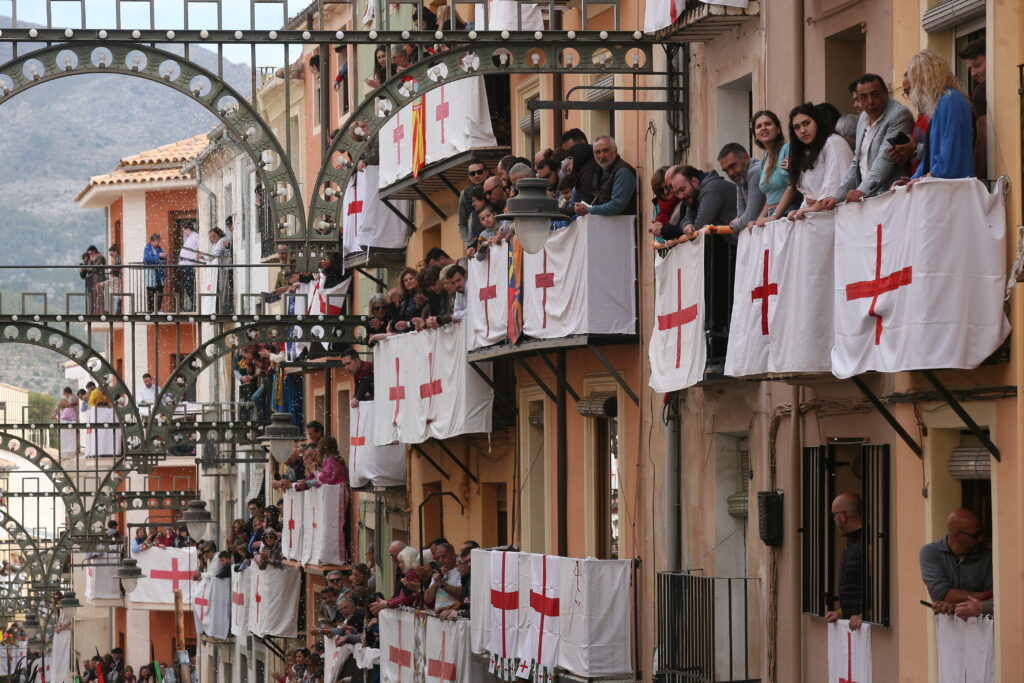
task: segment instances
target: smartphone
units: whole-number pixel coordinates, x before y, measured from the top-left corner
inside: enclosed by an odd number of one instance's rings
[[[891,138],[887,139],[887,142],[894,146],[901,145],[908,143],[911,141],[910,137],[905,133],[901,131],[898,134]]]

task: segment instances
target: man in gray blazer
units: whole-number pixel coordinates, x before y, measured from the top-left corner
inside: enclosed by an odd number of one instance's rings
[[[906,107],[889,97],[887,89],[882,78],[874,74],[865,74],[856,81],[857,99],[862,108],[857,127],[853,161],[847,171],[842,184],[834,197],[825,200],[825,209],[833,208],[840,201],[854,202],[887,191],[897,179],[909,175],[909,166],[895,164],[889,154],[892,144],[888,141],[902,133],[908,136],[913,131],[914,119],[911,113]]]
[[[737,217],[729,224],[733,231],[743,230],[748,224],[758,218],[766,200],[765,196],[759,187],[761,160],[752,158],[744,147],[737,143],[727,143],[720,152],[718,159],[722,169],[736,185],[736,195]]]

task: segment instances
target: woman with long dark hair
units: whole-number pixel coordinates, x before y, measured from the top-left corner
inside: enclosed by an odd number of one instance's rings
[[[377,45],[375,49],[374,55],[373,76],[364,80],[364,83],[368,86],[375,89],[379,88],[389,77],[389,59],[388,55],[389,51],[387,45]]]
[[[404,268],[399,275],[399,289],[401,293],[401,301],[398,306],[397,316],[392,321],[390,332],[405,332],[412,329],[412,319],[419,316],[421,308],[426,302],[426,297],[421,286],[420,275],[413,268]]]
[[[794,185],[805,198],[798,210],[790,211],[788,217],[792,220],[802,220],[807,213],[824,210],[822,201],[834,195],[842,183],[843,178],[852,161],[853,154],[844,138],[832,132],[826,113],[818,106],[808,102],[794,108],[789,114],[790,150],[790,174]]]
[[[757,146],[765,152],[762,158],[759,186],[766,199],[761,213],[755,223],[762,227],[767,221],[776,219],[793,199],[795,190],[791,186],[790,175],[786,169],[786,164],[789,154],[789,143],[786,142],[781,123],[775,113],[769,110],[760,110],[753,115],[750,125],[750,132]]]

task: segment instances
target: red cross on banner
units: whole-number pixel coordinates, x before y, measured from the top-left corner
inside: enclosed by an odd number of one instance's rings
[[[491,606],[501,611],[502,647],[502,651],[501,655],[504,659],[508,656],[506,638],[507,640],[506,621],[507,611],[518,610],[519,594],[518,590],[512,591],[496,590],[492,588],[490,594],[490,602]],[[501,560],[501,586],[503,590],[506,586],[506,579],[507,557],[503,554]]]
[[[427,412],[428,413],[427,422],[430,422],[432,418],[428,416],[432,406],[433,397],[443,392],[441,379],[434,379],[433,372],[433,351],[428,354],[428,365],[429,371],[428,378],[428,382],[420,385],[419,390],[421,399],[425,398],[428,399]]]
[[[260,606],[262,601],[262,597],[259,591],[261,575],[257,574],[257,580],[255,593],[256,613],[256,620],[258,625]]]
[[[479,300],[483,303],[483,307],[485,315],[486,335],[489,339],[490,334],[489,313],[489,300],[497,298],[496,285],[491,285],[491,254],[489,249],[487,255],[487,284],[483,287],[479,288],[478,292]]]
[[[404,126],[399,122],[393,131],[393,142],[396,146],[397,156],[397,163],[401,166],[401,142],[404,138],[405,132]]]
[[[839,679],[839,683],[858,683],[852,679],[852,635],[848,630],[847,635],[848,674],[846,678],[840,677]]]
[[[393,424],[397,425],[397,421],[399,416],[401,401],[406,398],[404,385],[400,385],[400,359],[395,357],[395,385],[389,388],[389,400],[394,401],[395,405],[393,420]]]
[[[455,663],[445,661],[446,643],[447,632],[442,632],[441,637],[441,650],[439,659],[428,659],[428,676],[432,678],[437,678],[443,681],[455,681],[457,673]]]
[[[762,284],[752,290],[752,303],[761,298],[761,334],[766,336],[769,332],[768,319],[769,296],[774,295],[778,295],[778,287],[777,283],[768,283],[769,257],[769,250],[765,249],[763,257],[763,265]]]
[[[677,333],[676,348],[676,358],[675,367],[680,368],[681,352],[681,340],[682,326],[695,320],[697,316],[697,304],[684,308],[682,304],[681,281],[681,268],[676,268],[677,279],[677,310],[657,317],[659,331],[664,331],[675,328]]]
[[[541,559],[542,567],[542,579],[541,583],[542,593],[538,593],[531,590],[530,595],[530,607],[540,615],[536,660],[540,665],[543,661],[542,656],[545,631],[544,625],[546,618],[558,618],[560,602],[558,597],[550,597],[545,594],[547,587],[547,570],[548,558],[545,554]]]
[[[542,290],[542,307],[543,313],[542,328],[546,328],[547,322],[547,312],[546,308],[548,293],[548,289],[554,286],[554,273],[547,270],[547,258],[548,256],[546,248],[543,253],[543,268],[542,272],[535,275],[535,286]]]
[[[912,283],[912,267],[908,266],[883,277],[881,273],[882,245],[882,224],[878,223],[876,230],[876,245],[875,276],[873,280],[857,282],[846,285],[846,297],[847,301],[870,297],[871,301],[868,311],[868,315],[875,318],[875,345],[879,345],[882,332],[882,316],[875,311],[879,295],[887,292],[894,291],[901,287]]]
[[[172,581],[172,590],[178,590],[180,581],[187,581],[191,579],[193,573],[186,570],[179,570],[178,566],[179,562],[178,558],[172,558],[171,563],[171,570],[152,570],[150,574],[150,578],[157,579],[164,579]]]
[[[403,668],[407,668],[412,669],[412,651],[403,649],[402,646],[402,622],[400,617],[398,620],[398,646],[389,646],[389,661],[398,665],[397,677],[399,682],[401,681],[401,672]]]
[[[360,429],[361,415],[360,411],[356,410],[356,421],[354,433],[350,437],[350,457],[354,457],[359,446],[364,446],[366,442],[365,436],[359,434]]]
[[[288,529],[288,545],[290,551],[293,547],[293,542],[294,530],[296,526],[294,518],[294,498],[289,499],[289,518],[287,527]]]
[[[354,234],[358,236],[359,224],[359,216],[363,211],[363,201],[359,199],[358,180],[358,174],[353,185],[354,196],[353,194],[353,200],[349,202],[347,209],[347,215],[356,217],[354,220]]]
[[[435,120],[440,123],[441,129],[441,143],[445,144],[445,120],[449,117],[450,111],[449,102],[445,101],[445,94],[444,85],[442,85],[440,89],[440,95],[441,103],[435,108]]]
[[[205,608],[209,605],[209,601],[206,597],[210,584],[208,580],[204,585],[202,594],[194,599],[194,604],[200,607],[199,618],[201,623],[205,618]]]
[[[238,592],[232,592],[231,595],[232,604],[236,605],[241,607],[245,605],[245,598],[244,593]]]

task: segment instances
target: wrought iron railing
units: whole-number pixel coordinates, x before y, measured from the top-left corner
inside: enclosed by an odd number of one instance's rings
[[[673,683],[691,682],[704,683],[727,681],[735,683],[760,681],[756,676],[757,667],[750,664],[749,631],[749,609],[750,593],[757,590],[757,579],[708,577],[685,572],[660,572],[657,579],[658,629],[658,680]]]

